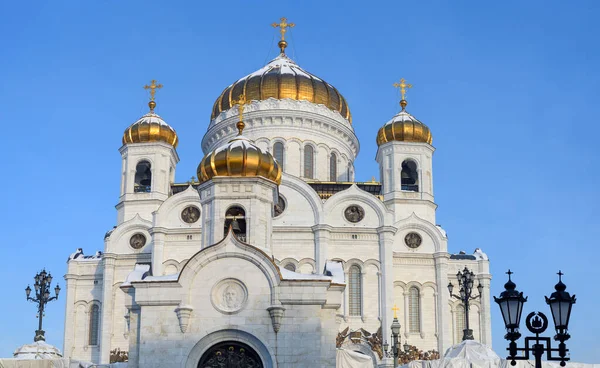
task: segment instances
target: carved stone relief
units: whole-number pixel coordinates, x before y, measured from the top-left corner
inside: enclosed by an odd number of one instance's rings
[[[409,248],[413,248],[413,249],[417,248],[421,245],[422,241],[422,240],[421,236],[417,233],[415,232],[411,232],[406,235],[404,239],[405,243]]]
[[[216,309],[225,314],[231,314],[236,313],[243,309],[247,301],[248,295],[246,287],[240,280],[230,278],[219,281],[212,289],[211,294],[211,302]]]
[[[345,217],[349,222],[356,223],[361,221],[364,217],[365,213],[363,208],[357,205],[352,205],[348,207],[347,207],[345,211],[344,212]]]
[[[131,237],[129,242],[131,247],[135,249],[141,249],[146,243],[146,238],[143,234],[139,233],[136,233]]]

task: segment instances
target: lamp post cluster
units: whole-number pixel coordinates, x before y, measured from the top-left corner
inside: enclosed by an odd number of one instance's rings
[[[474,338],[472,329],[470,329],[469,320],[470,301],[476,299],[480,299],[482,295],[483,287],[479,282],[477,287],[478,295],[472,296],[475,277],[475,274],[465,266],[464,271],[458,271],[457,276],[459,287],[459,295],[453,294],[454,286],[450,281],[448,287],[451,296],[459,300],[463,303],[465,315],[465,328],[463,331],[463,336],[462,340],[473,340]]]
[[[34,285],[35,292],[34,297],[30,296],[32,290],[29,285],[25,289],[27,300],[37,303],[38,312],[37,316],[39,320],[38,330],[36,332],[34,339],[35,342],[40,341],[45,341],[45,332],[42,328],[45,306],[49,302],[57,299],[60,291],[61,290],[57,283],[54,289],[55,295],[56,296],[50,297],[50,291],[52,279],[52,275],[43,270],[34,277],[35,282]]]
[[[401,326],[398,320],[397,316],[397,312],[399,309],[396,305],[392,309],[394,312],[394,318],[391,326],[392,336],[391,334],[392,342],[392,347],[391,352],[388,351],[389,345],[385,340],[383,347],[386,356],[392,356],[394,360],[394,367],[397,367],[399,359],[400,353],[400,330]],[[409,352],[410,346],[406,341],[403,347],[405,352]]]
[[[558,348],[553,348],[549,337],[538,336],[548,328],[548,319],[542,312],[532,312],[526,318],[526,325],[529,331],[536,335],[532,337],[525,337],[525,344],[524,348],[518,348],[516,342],[521,336],[519,329],[520,321],[524,304],[527,300],[523,293],[516,290],[516,285],[511,279],[512,272],[508,270],[509,280],[504,286],[506,290],[501,293],[499,298],[493,297],[500,308],[507,332],[505,339],[510,341],[508,349],[509,355],[507,359],[511,360],[511,365],[516,365],[516,360],[528,360],[532,353],[535,358],[535,368],[542,368],[541,358],[546,352],[546,360],[560,361],[560,365],[564,367],[569,358],[567,354],[569,350],[566,347],[565,341],[569,339],[568,327],[572,306],[576,301],[575,295],[571,296],[566,291],[566,286],[562,281],[563,272],[558,271],[559,281],[555,286],[555,290],[549,298],[545,297],[547,303],[550,307],[556,332],[554,340],[559,342]],[[523,351],[525,355],[516,355]],[[552,354],[558,352],[558,356]]]

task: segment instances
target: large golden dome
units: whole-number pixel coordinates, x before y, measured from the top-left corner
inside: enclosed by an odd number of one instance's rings
[[[377,144],[378,146],[391,141],[398,141],[424,143],[432,144],[432,135],[430,129],[423,123],[405,111],[406,101],[402,99],[401,103],[402,107],[402,111],[380,128],[377,135]]]
[[[125,130],[122,140],[123,145],[130,143],[135,143],[154,142],[161,141],[169,144],[176,148],[178,144],[178,136],[174,129],[167,124],[161,117],[154,112],[155,102],[152,100],[149,104],[151,111],[147,114],[143,116]]]
[[[271,180],[279,185],[281,181],[282,170],[281,167],[270,153],[262,150],[251,141],[242,135],[242,131],[244,127],[244,122],[238,122],[239,135],[224,145],[207,154],[202,160],[198,167],[197,172],[198,178],[201,183],[209,180],[214,177],[220,176],[237,177],[262,177]]]
[[[319,78],[305,71],[283,53],[259,70],[242,78],[226,88],[216,100],[211,115],[211,120],[217,117],[220,113],[229,109],[234,106],[233,101],[243,94],[249,101],[258,100],[265,100],[269,98],[303,100],[318,104],[322,104],[330,109],[338,112],[351,123],[352,117],[346,100],[333,86]]]

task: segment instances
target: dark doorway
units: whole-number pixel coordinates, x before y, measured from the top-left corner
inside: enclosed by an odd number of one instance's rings
[[[247,345],[239,342],[230,341],[228,342],[222,342],[213,346],[207,351],[203,355],[198,365],[198,368],[264,368],[261,359],[255,351]]]

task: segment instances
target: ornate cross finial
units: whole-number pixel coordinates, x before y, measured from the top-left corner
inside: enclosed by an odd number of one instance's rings
[[[562,277],[564,274],[560,269],[558,273],[557,273],[559,276],[559,281],[562,281]]]
[[[195,176],[193,176],[189,179],[191,179],[191,182],[189,183],[193,184],[197,181],[196,180]]]
[[[394,311],[394,318],[397,318],[397,311],[401,310],[398,308],[396,304],[395,304],[393,308],[392,307],[392,311]]]
[[[274,23],[271,25],[275,28],[280,28],[281,38],[281,39],[278,44],[279,48],[280,46],[281,53],[285,53],[285,51],[284,51],[287,46],[287,42],[285,40],[285,33],[287,32],[287,28],[291,28],[295,27],[295,23],[287,23],[287,18],[283,17],[280,19],[280,23]]]
[[[509,278],[509,282],[511,280],[511,276],[513,273],[510,269],[505,273],[508,274]]]
[[[150,111],[153,112],[156,105],[155,98],[155,94],[157,89],[161,89],[163,86],[162,84],[158,84],[156,83],[157,81],[155,80],[151,80],[151,84],[149,85],[145,85],[143,88],[147,90],[149,89],[150,91],[150,101],[149,103]]]
[[[393,86],[400,89],[401,95],[402,100],[405,100],[406,90],[408,88],[412,88],[412,85],[405,82],[407,81],[403,78],[401,78],[400,83],[394,83],[394,85]]]
[[[243,121],[243,113],[245,106],[251,102],[246,99],[246,98],[245,94],[240,94],[242,95],[239,95],[237,100],[232,100],[232,105],[238,105],[239,116],[239,120],[236,126],[237,126],[239,133],[238,135],[242,135],[242,132],[245,126],[245,124]]]

